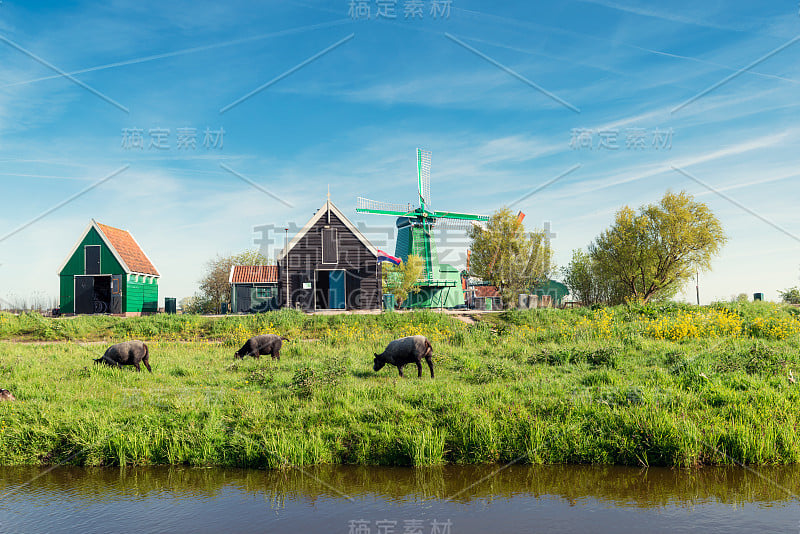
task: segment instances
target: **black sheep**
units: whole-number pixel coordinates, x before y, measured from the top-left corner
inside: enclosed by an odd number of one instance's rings
[[[389,344],[382,354],[374,354],[374,364],[373,368],[377,373],[386,363],[391,364],[396,366],[401,377],[403,376],[402,367],[407,364],[412,362],[416,364],[418,369],[418,377],[422,377],[422,369],[421,360],[424,358],[430,370],[431,378],[434,378],[434,373],[432,359],[433,350],[429,340],[424,336],[418,335],[397,339],[389,343]]]
[[[280,360],[280,350],[282,346],[282,341],[287,339],[287,338],[273,334],[255,336],[247,340],[242,347],[234,353],[234,359],[241,358],[248,355],[258,359],[260,355],[270,354],[273,359]]]
[[[134,365],[137,371],[140,371],[140,362],[144,364],[148,371],[152,373],[152,370],[149,364],[149,353],[147,345],[141,341],[137,340],[132,340],[112,345],[107,349],[102,357],[94,360],[97,363],[104,363],[107,365],[120,367],[124,365]]]

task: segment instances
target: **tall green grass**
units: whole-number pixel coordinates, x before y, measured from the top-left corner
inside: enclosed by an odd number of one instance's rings
[[[0,317],[0,335],[7,339],[42,340],[69,330],[72,342],[0,342],[0,386],[11,390],[19,401],[0,403],[0,464],[153,465],[209,465],[268,468],[318,464],[399,465],[476,464],[511,461],[550,464],[575,463],[684,466],[748,464],[790,464],[799,462],[800,387],[788,379],[790,370],[800,370],[800,338],[764,339],[745,336],[671,341],[646,337],[635,326],[640,310],[625,308],[614,312],[628,316],[615,327],[630,328],[625,336],[569,336],[553,325],[592,317],[592,310],[515,312],[495,316],[471,326],[439,313],[340,316],[308,316],[290,311],[215,320],[196,316],[162,316],[128,319],[97,317],[54,320],[34,316]],[[410,371],[401,380],[393,366],[373,373],[371,353],[406,331],[424,333],[434,340],[435,381]],[[92,362],[110,342],[133,337],[147,339],[154,373],[96,366]],[[234,361],[228,337],[273,330],[289,337],[279,363],[266,358]]]

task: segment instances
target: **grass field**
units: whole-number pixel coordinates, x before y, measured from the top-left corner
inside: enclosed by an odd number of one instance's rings
[[[158,316],[128,319],[101,317],[47,319],[34,315],[0,314],[0,386],[12,390],[18,401],[0,403],[0,464],[174,464],[261,467],[320,464],[403,465],[509,462],[696,466],[712,464],[784,464],[800,462],[800,386],[789,379],[791,371],[800,371],[800,323],[796,309],[761,302],[699,307],[676,305],[514,312],[485,316],[474,326],[438,313],[314,316],[288,311],[245,317]],[[434,347],[435,381],[425,374],[418,380],[414,365],[405,368],[406,379],[400,379],[394,366],[372,372],[372,355],[393,338],[419,333],[428,336]],[[90,358],[99,357],[108,343],[135,338],[148,342],[153,374],[95,366]],[[233,361],[233,350],[255,333],[277,333],[287,336],[280,363],[267,359]]]

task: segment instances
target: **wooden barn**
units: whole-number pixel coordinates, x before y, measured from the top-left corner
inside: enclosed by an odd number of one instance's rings
[[[98,223],[92,219],[59,269],[60,287],[60,313],[65,314],[88,314],[105,313],[129,315],[139,315],[143,313],[156,313],[158,304],[158,281],[161,276],[134,238],[126,231]]]
[[[259,265],[257,266],[232,266],[229,278],[231,286],[231,307],[233,313],[258,313],[280,308],[278,265]]]
[[[308,311],[325,310],[356,310],[381,309],[381,284],[378,251],[329,199],[278,255],[281,298],[281,305]]]

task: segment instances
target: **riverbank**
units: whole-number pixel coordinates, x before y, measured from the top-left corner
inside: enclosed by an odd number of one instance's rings
[[[13,341],[0,342],[0,386],[12,390],[18,401],[0,403],[0,465],[42,464],[109,465],[185,464],[266,468],[319,464],[397,465],[474,464],[501,462],[687,466],[746,464],[792,464],[800,462],[799,416],[800,392],[791,372],[800,370],[800,324],[794,309],[764,303],[711,306],[622,307],[596,310],[536,310],[483,316],[472,326],[445,314],[429,313],[338,316],[311,316],[285,311],[256,316],[215,319],[193,316],[161,316],[127,319],[96,317],[58,319],[0,314],[0,338]],[[417,378],[414,365],[405,368],[406,379],[399,379],[395,367],[372,372],[372,352],[380,352],[390,339],[418,333],[429,336],[435,348],[436,379]],[[115,342],[130,337],[148,341],[153,374],[94,366],[104,347],[89,341]],[[288,335],[280,363],[268,359],[233,361],[233,350],[255,332]]]

